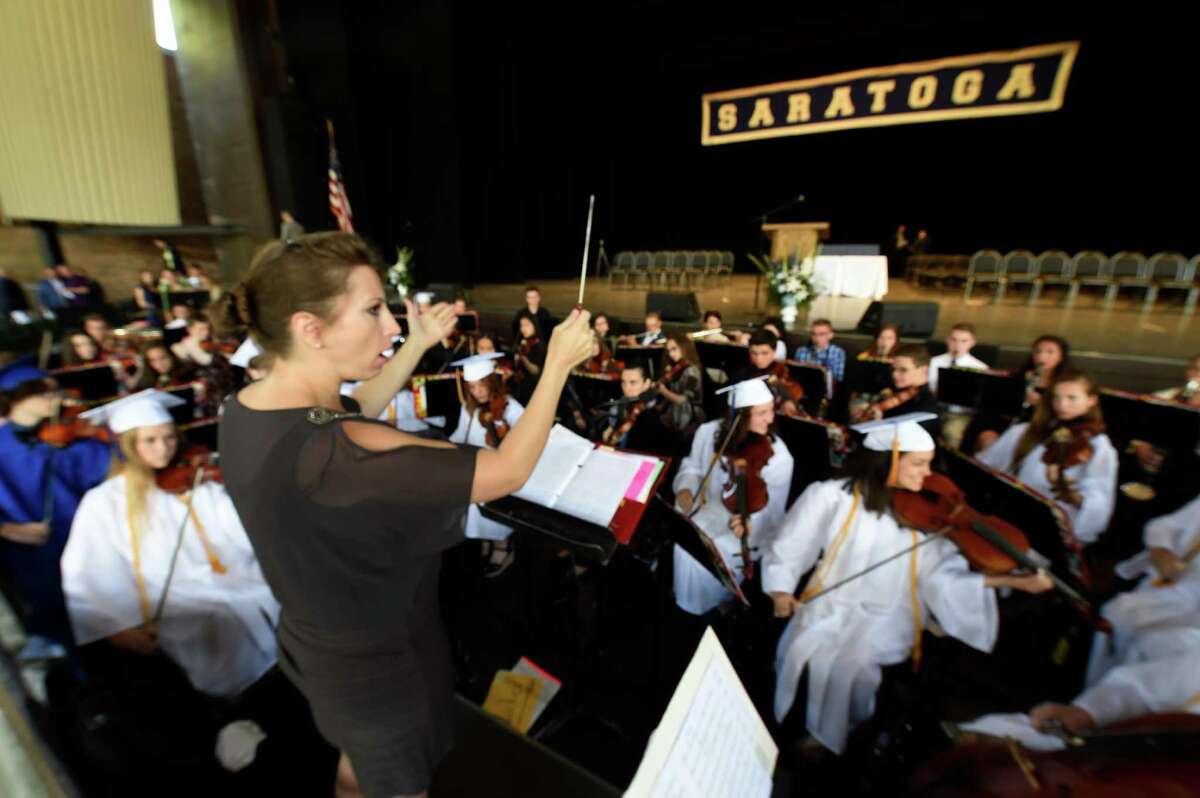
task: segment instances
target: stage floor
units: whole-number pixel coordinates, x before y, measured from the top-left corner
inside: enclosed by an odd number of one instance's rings
[[[1007,298],[1002,304],[992,303],[989,291],[977,291],[969,304],[962,301],[962,290],[919,288],[904,281],[892,279],[885,301],[918,301],[938,303],[940,307],[936,337],[943,337],[953,324],[965,320],[976,325],[979,341],[1006,347],[1025,347],[1041,333],[1065,337],[1075,350],[1147,359],[1160,359],[1182,362],[1200,352],[1200,314],[1183,314],[1181,301],[1160,301],[1152,312],[1140,313],[1141,298],[1119,300],[1113,309],[1101,308],[1099,294],[1083,293],[1074,308],[1063,308],[1061,291],[1044,298],[1035,306],[1028,306],[1024,296]],[[756,321],[766,314],[778,314],[778,307],[766,305],[764,284],[755,303],[755,276],[737,274],[729,284],[695,290],[701,310],[718,309],[729,326]],[[605,278],[588,282],[586,304],[593,311],[603,310],[625,320],[639,320],[645,310],[646,289],[611,286]],[[809,308],[808,317],[828,317],[838,331],[851,332],[871,300],[846,297],[821,297]],[[523,303],[523,284],[478,284],[471,292],[472,303],[482,309],[515,312]],[[546,307],[557,316],[574,306],[579,286],[576,280],[537,280]],[[806,315],[802,312],[793,330],[806,329]]]

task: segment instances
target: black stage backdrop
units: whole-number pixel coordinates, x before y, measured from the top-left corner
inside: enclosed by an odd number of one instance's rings
[[[579,4],[286,0],[248,0],[239,4],[276,205],[294,208],[311,230],[333,226],[326,206],[324,116],[333,118],[357,227],[391,254],[399,242],[415,246],[420,276],[438,282],[481,282],[569,276],[577,269],[588,193],[597,193],[596,230],[611,257],[619,249],[723,248],[742,254],[760,248],[759,215],[802,193],[807,202],[772,216],[773,221],[830,220],[836,243],[882,243],[897,223],[929,227],[933,251],[968,253],[979,248],[1045,248],[1200,252],[1191,197],[1197,181],[1195,64],[1189,23],[1140,6],[1090,7],[1028,2],[979,7],[961,4],[811,4],[737,3],[709,11],[693,3],[658,0]],[[701,94],[864,68],[1071,40],[1082,42],[1061,112],[853,130],[703,148],[700,143]]]

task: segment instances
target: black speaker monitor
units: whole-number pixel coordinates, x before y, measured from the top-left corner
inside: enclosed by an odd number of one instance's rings
[[[932,335],[936,328],[939,310],[938,304],[930,302],[891,302],[873,301],[860,319],[856,330],[863,333],[875,335],[883,325],[894,324],[899,326],[904,337],[926,338]]]
[[[700,310],[694,292],[682,293],[648,292],[646,299],[646,312],[658,311],[663,321],[690,322],[699,320]]]

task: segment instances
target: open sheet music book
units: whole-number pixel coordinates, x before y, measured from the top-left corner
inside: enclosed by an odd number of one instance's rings
[[[644,505],[648,500],[666,464],[661,458],[616,450],[606,446],[599,446],[560,425],[554,425],[544,450],[530,478],[515,496],[601,526],[609,526],[626,500]]]
[[[778,749],[711,627],[706,631],[659,724],[651,735],[645,755],[624,798],[768,798],[771,794]]]

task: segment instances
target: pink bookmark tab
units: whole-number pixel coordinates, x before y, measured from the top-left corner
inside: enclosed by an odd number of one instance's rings
[[[642,463],[634,477],[631,481],[624,495],[625,500],[639,501],[639,498],[646,483],[655,470],[657,464],[652,462],[647,461]]]

